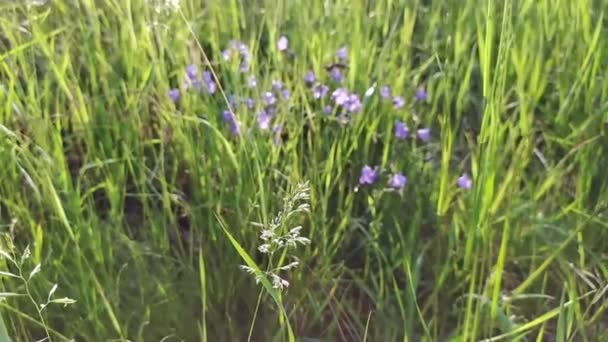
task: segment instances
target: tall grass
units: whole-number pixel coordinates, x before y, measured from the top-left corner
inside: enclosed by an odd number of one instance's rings
[[[16,341],[50,340],[211,341],[500,341],[600,341],[608,339],[607,301],[608,273],[605,240],[608,236],[608,105],[606,0],[327,1],[279,0],[179,1],[179,8],[155,9],[153,0],[54,0],[38,6],[16,1],[0,2],[0,228],[19,251],[31,245],[31,256],[18,265],[3,259],[2,274],[43,265],[26,286],[19,277],[4,276],[2,293],[31,294],[7,297],[0,304],[7,333]],[[254,221],[266,226],[283,207],[284,194],[303,181],[310,186],[310,214],[303,218],[301,233],[311,244],[297,248],[299,267],[286,271],[287,288],[275,289],[269,276],[260,287],[238,265],[247,265],[258,276],[268,266]],[[329,83],[325,66],[336,61],[336,51],[343,46],[348,53],[343,86],[361,97],[362,109],[345,122],[337,110],[328,115],[302,79],[308,70]],[[279,98],[272,124],[281,124],[280,133],[258,129],[255,114],[261,107],[255,92],[271,90],[275,79],[291,92],[288,102]],[[183,88],[182,77],[189,64],[211,72],[218,89],[213,95]],[[221,54],[234,39],[248,46],[249,70],[240,74],[237,60],[224,61]],[[54,298],[70,297],[73,305],[38,308],[56,283]],[[373,185],[358,184],[363,166],[378,166],[379,178]],[[406,101],[400,110],[379,95],[383,84]],[[387,178],[398,171],[407,177],[407,185],[400,191],[388,189]],[[221,112],[235,111],[242,135],[233,136]],[[251,112],[240,102],[230,108],[231,95],[255,98],[257,107]],[[412,131],[404,142],[393,134],[396,119],[405,122]],[[471,176],[472,189],[456,187],[463,172]],[[417,128],[430,128],[430,142],[415,137]],[[180,99],[174,104],[166,92],[180,87]],[[278,51],[277,40],[288,37],[289,51]],[[429,94],[425,101],[413,100],[419,86]],[[285,253],[274,255],[272,265],[286,265]],[[257,89],[246,87],[250,75],[257,76]]]

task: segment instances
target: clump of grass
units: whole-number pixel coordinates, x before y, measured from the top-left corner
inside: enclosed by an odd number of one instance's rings
[[[42,270],[42,266],[39,262],[28,272],[26,269],[31,257],[31,251],[29,245],[21,252],[18,251],[13,241],[13,236],[9,233],[3,233],[2,237],[2,243],[0,249],[0,256],[7,269],[0,271],[0,276],[12,279],[21,284],[15,287],[23,289],[19,292],[0,292],[0,300],[9,300],[14,297],[24,297],[28,299],[32,306],[36,311],[39,323],[46,337],[37,341],[53,341],[51,330],[57,336],[65,339],[65,336],[49,327],[44,317],[44,313],[48,306],[52,304],[61,304],[65,306],[76,303],[76,300],[67,297],[59,298],[53,298],[59,284],[55,283],[50,289],[46,297],[46,301],[42,302],[35,296],[32,289],[31,282],[37,279],[36,277]],[[10,340],[2,322],[3,331],[1,336],[3,340]],[[13,231],[17,221],[14,219],[10,226],[10,231]]]
[[[273,288],[281,290],[289,286],[289,282],[280,276],[280,271],[288,271],[297,267],[299,263],[297,260],[286,263],[290,258],[297,259],[292,251],[300,245],[307,245],[311,243],[308,238],[301,236],[301,231],[303,227],[300,225],[294,226],[294,220],[297,215],[310,212],[309,204],[306,202],[309,198],[309,190],[308,183],[299,183],[283,200],[283,206],[272,219],[271,222],[265,224],[256,222],[252,223],[255,227],[260,228],[260,234],[259,238],[263,243],[257,247],[259,252],[268,256],[264,273],[262,274],[256,274],[255,269],[245,265],[240,266],[247,272],[255,275],[256,284],[260,282],[260,276],[270,277]]]

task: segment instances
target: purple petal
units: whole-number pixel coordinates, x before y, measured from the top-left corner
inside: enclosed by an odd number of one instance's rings
[[[401,140],[405,140],[408,137],[409,133],[409,129],[404,123],[400,121],[396,121],[394,127],[394,134],[397,138]]]
[[[347,57],[347,51],[346,47],[342,47],[338,49],[336,53],[337,58],[341,60],[345,60]]]
[[[405,186],[407,182],[407,178],[402,174],[400,173],[399,173],[392,175],[388,182],[389,187],[396,189],[400,189],[404,187]]]
[[[177,102],[179,99],[179,89],[175,88],[171,89],[170,89],[167,94],[174,103],[178,103]]]
[[[427,128],[417,129],[417,134],[418,138],[424,142],[429,142],[431,138],[430,129]]]

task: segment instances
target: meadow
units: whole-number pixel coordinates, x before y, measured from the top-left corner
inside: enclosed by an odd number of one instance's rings
[[[608,68],[608,0],[323,0],[49,0],[13,1],[0,2],[0,341],[608,341]]]

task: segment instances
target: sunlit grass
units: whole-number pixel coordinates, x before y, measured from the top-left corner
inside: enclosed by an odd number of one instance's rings
[[[1,303],[3,321],[12,340],[97,340],[354,341],[605,340],[608,273],[605,240],[608,226],[608,137],[608,94],[605,1],[535,0],[509,1],[281,1],[180,1],[179,7],[156,10],[148,1],[55,0],[38,7],[16,2],[0,2],[0,228],[20,252],[29,244],[32,255],[22,265],[27,270],[42,266],[26,287],[37,302],[44,303],[53,284],[59,284],[53,296],[77,300],[69,306],[48,306],[40,314],[29,297],[11,296]],[[250,222],[270,223],[282,207],[285,193],[303,181],[310,186],[310,214],[303,220],[301,234],[312,242],[297,249],[298,267],[285,273],[289,286],[279,292],[268,277],[259,287],[239,265],[262,269],[269,265],[258,249],[260,230]],[[358,95],[362,109],[349,117],[323,111],[338,86]],[[211,72],[217,88],[213,94],[183,88],[184,73],[189,64]],[[276,92],[276,112],[266,131],[258,128],[257,114],[274,81],[281,81],[290,99]],[[241,74],[239,55],[226,62],[221,55],[233,40],[247,45],[248,71]],[[341,86],[331,82],[327,69],[343,46],[347,53]],[[303,78],[309,70],[331,90],[319,101]],[[24,294],[23,281],[6,275],[1,292]],[[378,178],[373,185],[358,184],[362,167],[377,167]],[[232,134],[222,112],[235,111],[241,136]],[[399,172],[408,178],[403,190],[389,189],[389,178]],[[400,110],[379,91],[385,85],[405,102]],[[401,139],[393,133],[397,119],[409,127],[409,137]],[[456,186],[463,173],[472,177],[471,190]],[[416,135],[419,128],[431,129],[428,143]],[[181,90],[176,104],[167,94],[172,87]],[[279,52],[279,37],[288,37],[288,50]],[[429,95],[423,102],[414,100],[419,87]],[[4,260],[1,271],[17,274],[11,263]],[[288,265],[285,254],[278,254],[272,264]],[[251,75],[256,76],[257,88],[247,87]],[[253,110],[240,98],[256,101]]]

